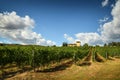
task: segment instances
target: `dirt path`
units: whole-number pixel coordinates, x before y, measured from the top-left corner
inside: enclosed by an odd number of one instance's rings
[[[34,73],[33,71],[27,72],[20,74],[17,75],[11,78],[5,79],[8,80],[120,80],[120,59],[116,59],[115,61],[107,61],[103,63],[94,62],[91,66],[78,66],[73,64],[72,66],[67,68],[64,70],[52,72],[40,72]]]

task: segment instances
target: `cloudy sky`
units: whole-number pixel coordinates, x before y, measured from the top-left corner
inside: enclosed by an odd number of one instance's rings
[[[90,45],[103,45],[104,43],[108,43],[114,41],[120,41],[120,0],[0,0],[0,43],[12,43],[27,44],[48,45],[58,45],[58,46],[62,44],[62,42],[74,43],[74,42],[80,40],[82,45],[86,43]]]

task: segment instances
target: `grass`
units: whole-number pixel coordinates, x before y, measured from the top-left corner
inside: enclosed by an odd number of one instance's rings
[[[74,64],[73,64],[65,69],[64,70],[60,70],[51,72],[35,72],[31,71],[25,72],[21,74],[18,74],[13,77],[5,79],[6,80],[120,80],[120,59],[115,59],[114,61],[110,60],[107,61],[103,63],[96,62],[92,62],[94,63],[90,66],[78,66]]]
[[[96,61],[101,62],[105,62],[105,58],[103,57],[97,52],[95,55],[95,57]]]
[[[92,53],[91,50],[85,58],[83,58],[83,60],[79,61],[81,62],[77,64],[81,66],[87,65],[91,65],[92,63]]]

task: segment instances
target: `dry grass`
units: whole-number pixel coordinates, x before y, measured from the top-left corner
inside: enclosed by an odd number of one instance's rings
[[[99,62],[105,62],[106,61],[104,57],[103,57],[97,52],[95,55],[95,60]]]
[[[5,79],[8,80],[120,80],[120,59],[115,59],[115,61],[109,60],[103,63],[94,62],[91,66],[78,66],[73,64],[72,66],[68,67],[64,70],[57,71],[53,72],[39,72],[35,73],[32,71],[26,72],[15,76],[11,78]]]
[[[115,60],[115,58],[110,56],[108,56],[108,60]]]
[[[92,51],[89,51],[88,55],[81,61],[79,61],[81,62],[77,64],[81,66],[87,65],[91,65],[92,63]]]

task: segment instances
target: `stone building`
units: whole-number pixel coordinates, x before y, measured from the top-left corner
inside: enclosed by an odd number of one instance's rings
[[[76,43],[70,44],[68,44],[68,46],[73,47],[77,46],[77,47],[81,46],[81,42],[80,41],[76,41]]]

